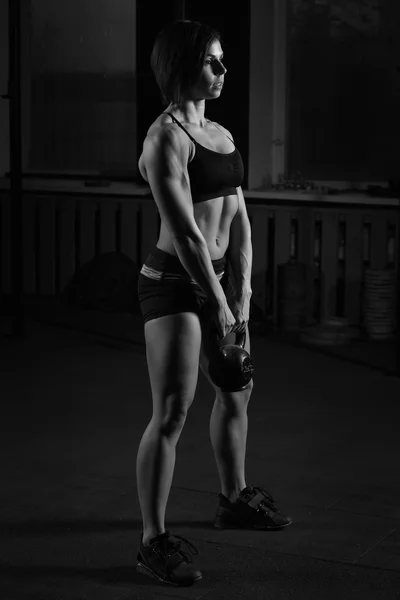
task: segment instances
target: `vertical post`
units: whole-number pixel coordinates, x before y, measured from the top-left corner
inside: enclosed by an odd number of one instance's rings
[[[286,104],[287,79],[286,75],[287,69],[287,0],[274,0],[274,40],[273,45],[274,49],[273,54],[273,104],[272,127],[272,184],[278,183],[280,175],[284,175],[286,170],[285,158],[287,145],[286,126],[286,117],[287,113]]]
[[[21,142],[22,146],[21,151],[21,169],[23,173],[29,166],[31,158],[30,154],[31,136],[31,111],[32,93],[31,91],[33,67],[31,53],[31,44],[32,2],[21,1],[20,4],[20,57],[20,90],[21,124]]]
[[[274,9],[273,4],[274,0],[252,0],[250,18],[250,67],[249,90],[249,146],[248,169],[248,189],[267,189],[271,187],[272,181],[271,167],[272,161],[272,123],[273,101],[271,92],[273,79],[273,19]]]
[[[249,150],[248,185],[249,189],[269,189],[271,185],[278,182],[279,174],[285,172],[286,127],[287,43],[287,0],[251,0],[250,46],[249,125]]]
[[[20,0],[9,0],[9,86],[10,108],[10,162],[11,184],[12,216],[12,286],[13,308],[13,334],[22,337],[25,333],[24,308],[22,299],[23,289],[23,260],[22,237],[22,177],[21,160],[22,156],[21,145],[21,104],[20,29],[21,23]]]

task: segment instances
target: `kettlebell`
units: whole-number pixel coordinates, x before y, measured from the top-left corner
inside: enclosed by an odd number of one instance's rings
[[[236,334],[236,343],[218,347],[210,358],[209,367],[209,374],[214,384],[224,392],[234,392],[243,390],[246,387],[253,376],[254,368],[253,362],[248,352],[244,349],[246,338],[246,332]]]

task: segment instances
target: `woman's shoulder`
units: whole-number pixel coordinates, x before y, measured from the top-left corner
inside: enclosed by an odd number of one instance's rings
[[[166,114],[161,114],[150,126],[147,132],[143,145],[143,154],[148,160],[154,158],[155,154],[176,154],[189,161],[191,153],[190,144],[188,143],[189,139],[175,122],[171,122],[171,118]]]
[[[160,140],[173,137],[178,141],[182,142],[186,142],[185,138],[182,134],[183,132],[181,128],[173,121],[169,115],[165,113],[161,113],[150,126],[147,132],[146,137],[146,141],[153,140]]]

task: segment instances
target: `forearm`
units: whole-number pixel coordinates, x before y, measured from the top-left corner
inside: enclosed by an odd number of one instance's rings
[[[226,301],[225,293],[215,273],[206,242],[200,239],[195,239],[188,237],[178,239],[174,237],[173,244],[180,260],[185,269],[202,289],[212,303],[216,305],[223,305]]]
[[[251,235],[247,234],[239,240],[232,240],[229,249],[229,260],[232,269],[236,291],[236,297],[241,298],[247,296],[251,296],[252,292],[251,287],[251,281],[253,254],[252,247]]]

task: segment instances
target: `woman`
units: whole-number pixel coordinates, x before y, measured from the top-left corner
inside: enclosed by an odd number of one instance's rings
[[[176,447],[196,390],[199,366],[215,391],[216,398],[210,421],[210,434],[221,482],[220,502],[215,525],[221,527],[228,525],[275,529],[290,524],[290,518],[282,516],[265,490],[246,486],[244,471],[247,424],[247,406],[252,390],[252,381],[242,392],[224,393],[209,379],[208,368],[210,354],[217,344],[234,343],[236,333],[246,331],[245,350],[250,351],[248,325],[251,288],[252,249],[250,227],[242,191],[243,163],[229,131],[205,118],[205,102],[221,96],[226,73],[220,35],[207,25],[189,21],[177,21],[167,26],[156,38],[151,59],[152,68],[167,107],[149,128],[139,163],[140,173],[149,184],[161,218],[161,228],[158,241],[142,268],[138,285],[139,300],[144,321],[147,360],[153,401],[153,416],[140,441],[137,459],[137,487],[143,522],[137,570],[165,582],[176,585],[190,585],[203,576],[192,564],[191,557],[180,548],[183,541],[196,551],[188,541],[165,530],[165,511],[173,476]],[[235,281],[229,281],[228,259]]]

